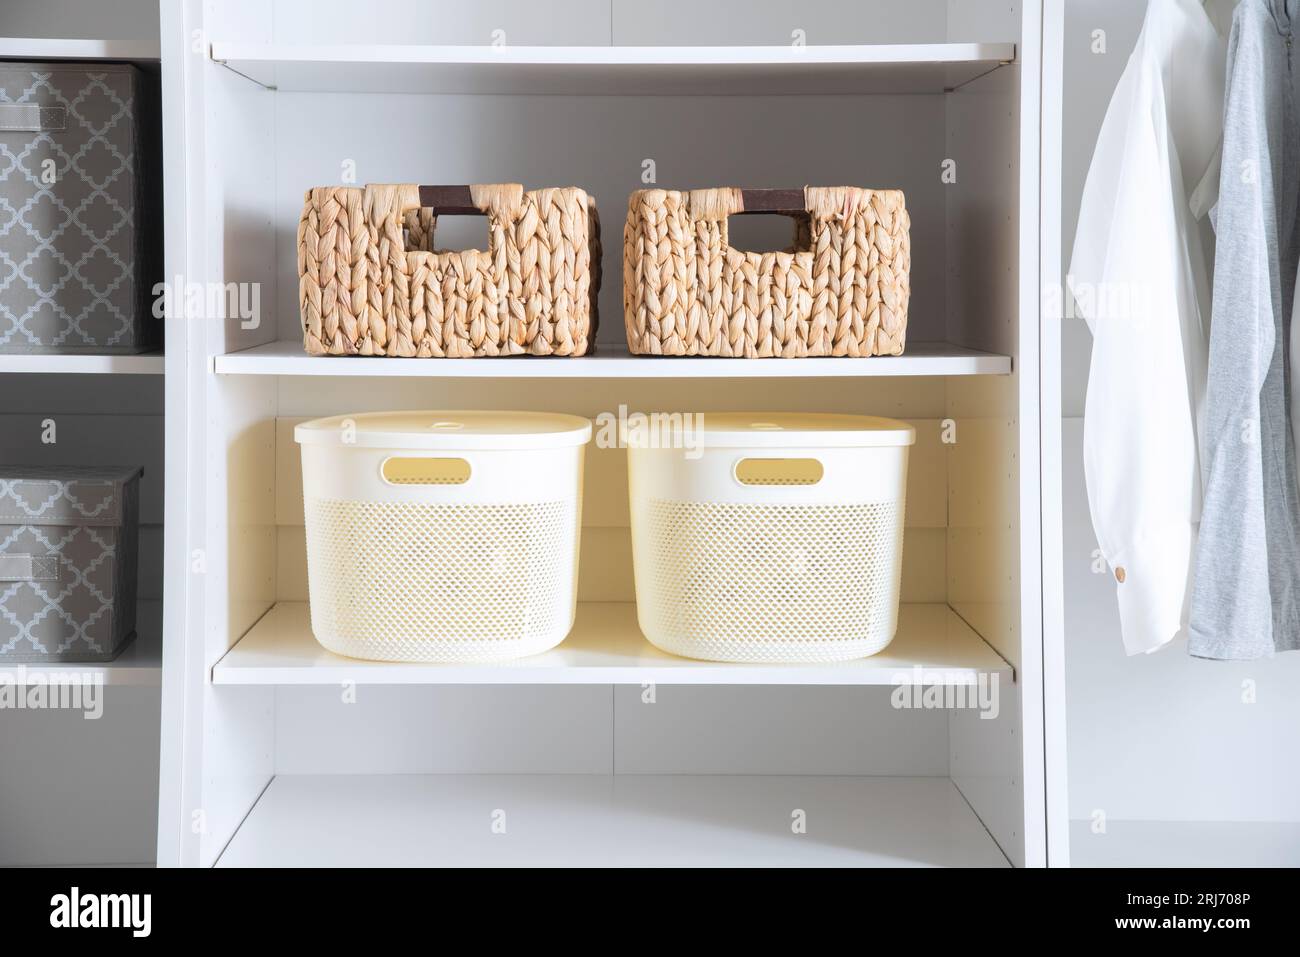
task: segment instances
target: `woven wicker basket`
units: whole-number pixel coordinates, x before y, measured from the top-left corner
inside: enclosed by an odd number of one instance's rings
[[[409,357],[476,357],[522,355],[581,356],[593,346],[597,321],[596,296],[600,282],[599,227],[595,201],[579,188],[556,188],[525,192],[519,184],[446,187],[368,184],[365,188],[325,187],[308,190],[298,230],[299,299],[305,349],[309,354]],[[433,244],[438,214],[487,215],[490,245],[487,250],[437,251]]]
[[[910,290],[910,223],[902,191],[812,186],[802,190],[705,189],[686,192],[648,190],[632,193],[624,235],[624,310],[628,344],[632,353],[670,356],[785,357],[898,355],[903,352]],[[794,248],[781,252],[742,252],[729,246],[727,216],[756,212],[781,213],[795,218]]]

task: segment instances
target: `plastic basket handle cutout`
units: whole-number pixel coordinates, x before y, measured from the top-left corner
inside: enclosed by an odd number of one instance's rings
[[[382,462],[381,473],[384,480],[391,485],[462,485],[468,482],[471,474],[470,462],[461,458],[394,457],[389,457]]]
[[[734,468],[734,476],[740,484],[750,486],[809,486],[818,484],[824,476],[824,468],[820,460],[809,458],[746,458],[738,461]]]

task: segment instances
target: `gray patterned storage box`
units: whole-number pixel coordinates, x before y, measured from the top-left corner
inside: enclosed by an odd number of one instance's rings
[[[135,629],[137,585],[138,489],[142,469],[0,467],[0,665],[21,662],[84,662],[109,660],[116,655]]]
[[[129,64],[96,64],[0,62],[0,353],[137,353],[159,348],[162,322],[152,317],[152,287],[160,275],[161,250],[156,233],[161,192],[157,164],[157,136],[153,104],[156,81]]]

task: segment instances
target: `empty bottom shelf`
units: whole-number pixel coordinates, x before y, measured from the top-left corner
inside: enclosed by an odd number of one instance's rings
[[[272,780],[218,861],[222,866],[1008,866],[1005,857],[949,779],[909,777],[622,775],[281,775]],[[806,833],[792,832],[797,810],[805,813]]]

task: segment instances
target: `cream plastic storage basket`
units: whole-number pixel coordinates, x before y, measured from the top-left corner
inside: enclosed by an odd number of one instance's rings
[[[896,629],[903,540],[907,455],[916,433],[905,423],[860,415],[704,414],[697,429],[684,419],[670,429],[628,433],[631,517],[638,616],[643,634],[660,649],[683,656],[724,661],[789,662],[846,660],[878,653],[891,642]]]
[[[590,421],[572,416],[537,413],[458,412],[395,412],[332,417],[299,424],[294,436],[301,445],[311,621],[316,639],[330,651],[357,658],[438,662],[500,660],[542,652],[561,642],[572,626],[575,611],[584,446],[591,437]]]

